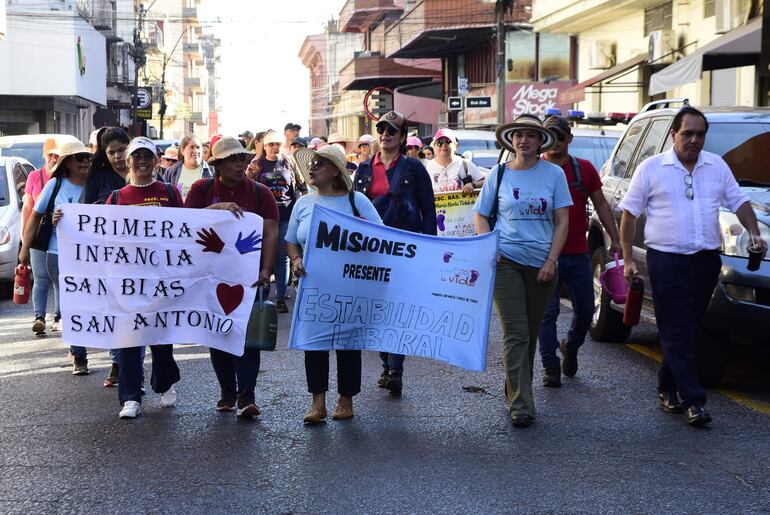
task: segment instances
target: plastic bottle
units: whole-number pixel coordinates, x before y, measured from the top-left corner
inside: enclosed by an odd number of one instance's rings
[[[628,292],[625,304],[623,318],[623,323],[628,326],[634,326],[639,323],[644,294],[644,281],[638,277],[634,277],[631,282]]]

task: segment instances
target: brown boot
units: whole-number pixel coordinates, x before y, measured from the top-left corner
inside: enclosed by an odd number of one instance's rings
[[[352,418],[354,416],[352,400],[352,397],[340,395],[338,399],[337,403],[333,411],[332,418],[334,420],[343,420]]]
[[[315,424],[324,422],[327,416],[327,412],[325,404],[325,393],[313,394],[313,402],[310,411],[304,416],[303,421],[306,424]]]

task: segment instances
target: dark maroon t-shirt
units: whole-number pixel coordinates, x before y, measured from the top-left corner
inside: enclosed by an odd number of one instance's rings
[[[256,183],[246,176],[240,185],[233,189],[226,188],[217,176],[209,187],[211,179],[201,179],[193,183],[187,195],[184,206],[188,208],[204,208],[222,202],[233,202],[237,204],[245,211],[256,214],[266,220],[279,220],[279,212],[274,196],[270,189],[263,185]]]
[[[602,188],[601,178],[591,162],[577,157],[579,163],[583,187],[586,193],[583,193],[573,186],[569,188],[573,203],[569,208],[569,225],[567,238],[561,254],[580,254],[588,252],[588,247],[586,233],[587,227],[586,210],[587,196]],[[575,176],[570,158],[566,163],[562,165],[568,184],[575,182]]]

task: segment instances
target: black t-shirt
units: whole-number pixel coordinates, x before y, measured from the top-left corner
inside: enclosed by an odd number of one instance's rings
[[[280,221],[289,221],[296,200],[293,174],[283,160],[271,161],[263,157],[260,160],[261,171],[258,178],[260,183],[268,187],[272,192],[279,210]]]
[[[113,190],[118,190],[122,188],[126,185],[125,180],[107,163],[99,167],[91,170],[83,190],[80,200],[81,203],[91,204],[96,203],[104,203]]]

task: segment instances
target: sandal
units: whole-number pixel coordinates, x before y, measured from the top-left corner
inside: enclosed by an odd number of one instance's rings
[[[303,421],[306,424],[316,424],[324,422],[327,416],[326,410],[320,411],[314,408],[310,408],[312,409],[304,416]]]

